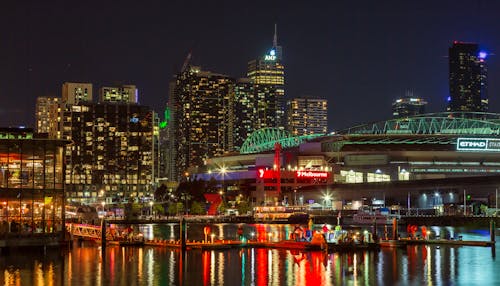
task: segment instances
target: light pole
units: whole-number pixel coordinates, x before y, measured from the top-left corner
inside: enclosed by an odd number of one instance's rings
[[[225,177],[227,170],[225,166],[223,166],[220,171],[220,172],[222,176],[222,192],[225,193]]]
[[[103,201],[101,202],[102,208],[103,218],[105,218],[105,201]]]
[[[153,203],[154,205],[153,201],[151,201],[149,202],[150,208],[150,214],[152,217],[153,213]]]

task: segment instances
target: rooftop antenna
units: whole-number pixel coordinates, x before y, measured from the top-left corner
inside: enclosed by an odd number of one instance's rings
[[[273,45],[273,48],[276,48],[278,46],[277,41],[277,25],[275,22],[274,29]]]

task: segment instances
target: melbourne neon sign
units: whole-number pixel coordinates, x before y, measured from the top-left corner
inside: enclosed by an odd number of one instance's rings
[[[329,174],[328,172],[312,171],[297,171],[296,173],[296,177],[299,178],[328,178]]]

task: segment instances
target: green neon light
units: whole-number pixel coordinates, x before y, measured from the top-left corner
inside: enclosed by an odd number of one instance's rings
[[[255,153],[274,150],[275,143],[280,143],[283,148],[287,148],[299,146],[303,141],[311,139],[324,135],[322,134],[318,134],[298,136],[293,136],[288,132],[284,130],[276,128],[264,128],[255,131],[246,139],[241,148],[240,151],[241,154],[246,154]]]

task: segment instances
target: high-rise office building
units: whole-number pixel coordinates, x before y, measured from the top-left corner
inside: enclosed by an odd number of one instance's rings
[[[186,69],[177,75],[175,85],[171,94],[174,98],[174,104],[172,112],[175,116],[174,125],[175,141],[174,145],[177,149],[175,178],[179,178],[191,169],[203,166],[207,158],[222,155],[230,150],[232,129],[230,131],[232,116],[230,98],[231,91],[234,80],[225,75],[205,71],[193,66]]]
[[[291,99],[287,103],[287,125],[288,131],[297,136],[315,134],[326,134],[328,129],[327,111],[328,103],[327,99],[322,99],[303,97]]]
[[[36,133],[45,133],[49,134],[49,138],[58,139],[58,134],[61,110],[61,98],[57,97],[38,97],[36,103],[35,120],[36,118]]]
[[[397,98],[392,104],[393,118],[399,118],[418,115],[425,114],[425,108],[428,102],[421,98],[413,96],[410,92],[405,97]]]
[[[488,107],[487,87],[486,82],[487,76],[486,59],[487,53],[479,50],[478,44],[472,43],[466,43],[455,41],[449,49],[449,86],[450,94],[448,98],[448,104],[447,111],[454,112],[462,111],[467,112],[478,112],[487,111]]]
[[[239,78],[234,85],[234,109],[235,117],[234,115],[233,141],[234,149],[237,150],[242,146],[246,138],[248,138],[252,132],[258,129],[256,117],[257,117],[258,103],[253,81],[247,78]]]
[[[65,82],[62,86],[62,101],[66,104],[72,105],[77,104],[81,102],[92,102],[93,98],[93,88],[91,83],[81,83]]]
[[[270,127],[284,128],[286,123],[285,112],[285,104],[284,100],[285,92],[284,86],[285,84],[284,67],[282,63],[282,47],[278,46],[276,26],[272,47],[267,54],[257,59],[248,62],[248,66],[247,77],[254,82],[254,90],[256,94],[256,98],[258,103],[257,107],[255,120],[257,124],[257,129],[261,128]]]
[[[101,87],[99,90],[99,102],[134,103],[138,103],[138,91],[135,85],[121,85],[123,86],[109,87]]]

